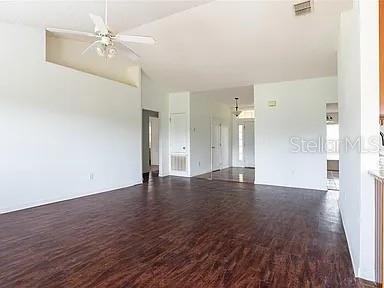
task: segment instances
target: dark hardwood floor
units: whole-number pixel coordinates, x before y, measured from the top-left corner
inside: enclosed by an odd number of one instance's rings
[[[339,171],[327,171],[327,186],[328,190],[339,190]]]
[[[353,273],[350,258],[337,204],[337,193],[236,183],[172,177],[166,177],[143,185],[6,214],[0,215],[0,288],[43,287],[110,287],[299,287],[341,287],[352,288],[357,286]]]

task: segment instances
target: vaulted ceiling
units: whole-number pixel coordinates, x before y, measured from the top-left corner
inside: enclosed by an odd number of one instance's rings
[[[89,13],[105,17],[105,0],[42,0],[38,1],[30,0],[17,0],[15,1],[0,1],[0,22],[16,23],[31,26],[43,28],[52,27],[87,31],[92,32],[94,27],[89,17]],[[208,0],[188,1],[172,0],[174,1],[130,0],[108,0],[108,18],[109,26],[115,31],[124,31],[180,12],[208,2]]]
[[[291,0],[277,1],[268,0],[252,1],[146,1],[109,1],[109,25],[113,30],[154,36],[158,41],[155,46],[131,45],[141,57],[141,64],[145,72],[153,79],[173,91],[180,90],[200,91],[228,87],[245,86],[257,83],[282,81],[321,76],[336,75],[337,44],[339,17],[341,12],[352,7],[352,0],[315,0],[313,13],[298,17],[294,14]],[[89,31],[93,29],[88,13],[104,15],[104,1],[59,1],[47,0],[45,1],[14,1],[0,2],[0,21],[23,24],[42,28],[51,27]]]

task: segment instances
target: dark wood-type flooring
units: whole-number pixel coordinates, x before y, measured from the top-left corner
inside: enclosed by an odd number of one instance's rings
[[[333,287],[357,288],[337,204],[337,193],[256,185],[250,184],[171,177],[165,177],[147,184],[6,214],[0,215],[0,288],[42,287],[46,288],[73,287],[195,287]]]
[[[339,172],[337,171],[327,171],[327,186],[328,190],[339,190]]]
[[[247,183],[251,183],[253,184],[255,180],[255,169],[253,168],[229,167],[231,168],[227,168],[207,173],[196,176],[196,178],[198,178],[210,180],[216,180],[229,181]]]

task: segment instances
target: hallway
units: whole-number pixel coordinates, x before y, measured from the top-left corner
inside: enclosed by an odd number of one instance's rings
[[[286,188],[220,181],[210,181],[194,178],[164,177],[142,185],[0,215],[0,282],[3,287],[130,287],[250,287],[358,287],[354,275],[335,194],[312,190]]]

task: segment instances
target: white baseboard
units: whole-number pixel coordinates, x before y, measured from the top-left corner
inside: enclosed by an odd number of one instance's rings
[[[375,271],[368,270],[364,270],[359,267],[358,272],[358,277],[365,280],[372,282],[376,282],[375,281],[376,274]]]
[[[102,193],[110,192],[111,191],[125,188],[134,186],[140,184],[142,184],[142,179],[137,179],[137,180],[130,182],[123,186],[117,186],[104,189],[96,191],[81,193],[73,197],[64,197],[34,202],[35,203],[26,203],[19,206],[9,207],[4,208],[0,210],[0,215],[2,214],[14,212],[31,208],[36,207],[47,205],[59,202],[71,200],[97,194]]]
[[[341,204],[340,206],[340,201],[338,201],[338,204],[341,217],[342,223],[345,233],[345,234],[347,241],[348,248],[353,268],[355,276],[356,278],[358,274],[358,268],[354,262],[354,260],[352,256],[352,252],[350,248],[351,247],[349,237],[348,229],[346,225],[344,223],[343,210]]]

